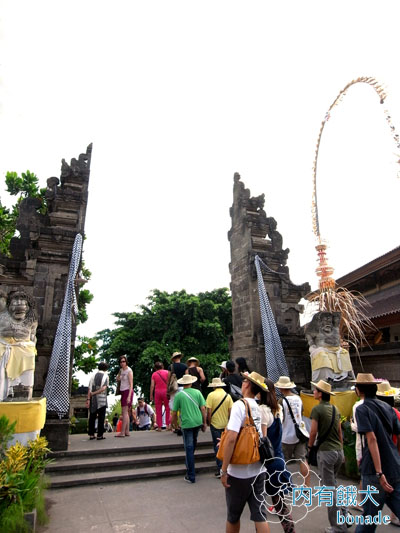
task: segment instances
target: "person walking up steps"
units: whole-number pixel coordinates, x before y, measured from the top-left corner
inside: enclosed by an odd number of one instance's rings
[[[200,391],[192,389],[192,385],[198,378],[185,374],[182,378],[177,381],[178,385],[182,386],[183,390],[179,391],[175,396],[171,416],[171,422],[173,427],[177,427],[177,412],[180,411],[182,432],[186,458],[186,463],[187,473],[184,479],[189,483],[195,483],[195,456],[194,458],[199,430],[206,431],[206,412],[205,401]]]
[[[214,389],[207,397],[206,403],[207,411],[207,423],[210,427],[214,448],[215,455],[217,453],[219,444],[219,440],[223,431],[227,425],[233,403],[232,399],[226,390],[226,384],[219,378],[213,378],[212,382],[207,386]],[[216,457],[217,470],[214,477],[221,478],[220,470],[222,466],[222,461]]]
[[[293,393],[292,390],[296,385],[286,376],[281,376],[275,386],[281,393],[283,398],[282,403],[283,412],[282,433],[282,449],[286,462],[292,459],[300,461],[300,471],[304,478],[306,486],[310,486],[310,476],[309,467],[306,459],[307,451],[307,443],[309,434],[305,427],[302,417],[303,406],[302,401],[299,395]],[[295,422],[301,428],[305,436],[302,443],[296,434]]]

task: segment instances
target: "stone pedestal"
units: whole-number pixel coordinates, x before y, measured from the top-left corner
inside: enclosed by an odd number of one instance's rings
[[[24,445],[28,444],[28,440],[34,440],[44,426],[46,417],[46,398],[41,398],[43,399],[23,402],[0,402],[0,416],[5,415],[11,423],[16,421],[15,433],[10,445],[12,445],[16,442],[19,442]]]
[[[70,423],[70,419],[47,418],[46,423],[41,431],[41,435],[46,437],[49,443],[49,448],[53,451],[64,451],[68,449],[68,444]]]

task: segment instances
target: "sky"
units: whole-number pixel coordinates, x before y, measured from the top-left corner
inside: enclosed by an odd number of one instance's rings
[[[400,84],[398,27],[400,4],[396,1],[341,1],[178,1],[73,1],[65,2],[4,0],[0,2],[0,199],[7,206],[11,200],[4,191],[3,177],[7,171],[35,171],[43,187],[47,178],[60,175],[61,159],[72,160],[93,143],[84,259],[93,276],[87,287],[94,295],[87,323],[79,327],[78,335],[91,335],[114,324],[112,313],[137,310],[154,288],[167,291],[184,290],[195,293],[229,286],[230,249],[228,239],[234,172],[238,172],[254,197],[265,192],[265,212],[277,220],[284,247],[290,248],[288,264],[292,281],[298,285],[308,280],[315,289],[316,252],[311,217],[312,166],[319,127],[332,101],[348,82],[360,76],[374,76],[387,87],[388,98],[383,106],[372,88],[364,84],[352,87],[343,101],[333,111],[322,138],[317,177],[321,235],[329,243],[328,256],[337,278],[398,246],[400,180],[397,176],[399,153],[388,129],[382,109],[389,108],[394,124],[400,128]]]

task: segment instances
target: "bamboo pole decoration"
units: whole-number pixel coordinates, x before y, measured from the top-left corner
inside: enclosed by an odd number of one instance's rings
[[[365,83],[371,86],[375,91],[379,97],[381,105],[383,104],[387,96],[384,87],[373,77],[360,77],[348,83],[339,93],[329,108],[321,124],[316,147],[314,160],[312,169],[313,173],[312,211],[313,221],[313,229],[314,233],[320,242],[320,233],[317,200],[317,188],[316,184],[317,172],[317,165],[320,145],[323,131],[326,124],[331,116],[331,111],[342,101],[350,87],[358,83]],[[400,137],[397,133],[388,110],[384,108],[385,117],[394,140],[396,144],[397,149],[400,149]],[[400,179],[400,170],[397,175]],[[400,160],[398,162],[400,165]]]
[[[321,238],[319,223],[317,197],[317,164],[322,135],[326,124],[331,116],[331,112],[344,98],[349,88],[358,83],[365,83],[371,86],[379,97],[381,105],[385,102],[387,95],[383,86],[373,77],[359,77],[346,85],[337,96],[329,108],[321,124],[318,136],[312,170],[313,174],[312,201],[312,220],[313,230],[318,242],[316,246],[318,257],[318,265],[316,272],[319,279],[319,291],[311,296],[310,301],[317,303],[320,311],[338,311],[342,312],[341,325],[341,330],[346,337],[348,342],[356,347],[361,342],[366,342],[364,331],[365,327],[373,328],[373,325],[365,313],[368,303],[362,295],[353,293],[344,288],[337,287],[333,275],[334,269],[329,266],[326,254],[327,245]],[[400,138],[393,124],[389,112],[385,107],[384,112],[387,123],[398,150],[400,150]],[[400,178],[400,169],[397,173],[397,177]],[[396,162],[400,163],[400,159]]]

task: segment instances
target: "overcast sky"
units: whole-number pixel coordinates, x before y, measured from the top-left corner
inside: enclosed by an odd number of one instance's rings
[[[395,146],[384,118],[383,107],[389,108],[395,124],[400,128],[400,84],[398,26],[400,9],[398,1],[344,1],[175,1],[9,1],[1,2],[0,67],[1,71],[0,176],[8,170],[36,172],[44,186],[50,176],[59,176],[61,160],[76,157],[93,141],[84,259],[93,276],[88,287],[96,296],[89,308],[90,319],[77,333],[91,335],[113,324],[112,312],[131,311],[144,302],[152,289],[202,291],[229,285],[229,208],[232,203],[233,174],[238,171],[254,197],[265,192],[265,211],[277,220],[284,247],[290,247],[288,264],[293,283],[310,282],[315,289],[316,253],[311,221],[312,163],[321,120],[339,91],[351,80],[361,75],[374,76],[387,86],[388,98],[383,106],[370,86],[355,86],[333,112],[322,139],[318,175],[321,233],[331,246],[327,254],[338,277],[398,246],[400,184]],[[1,182],[0,193],[2,203],[10,203]]]

